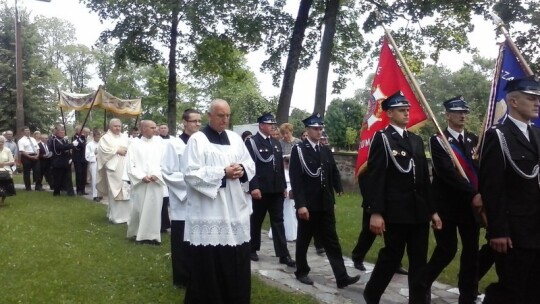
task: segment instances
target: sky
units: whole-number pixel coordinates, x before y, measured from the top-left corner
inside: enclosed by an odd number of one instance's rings
[[[99,20],[98,16],[76,0],[52,0],[48,3],[31,0],[18,0],[19,7],[23,7],[30,11],[32,16],[41,15],[48,17],[57,17],[68,21],[75,26],[78,42],[90,46],[96,42],[102,30],[109,28],[111,24],[102,24]],[[312,66],[305,70],[299,70],[297,74],[291,106],[307,111],[312,112],[314,101],[316,78],[316,59]],[[473,21],[475,25],[475,31],[469,34],[469,39],[472,46],[477,48],[481,56],[488,58],[496,58],[498,51],[494,28],[491,22],[486,21],[479,17],[475,17]],[[279,94],[280,90],[272,85],[271,75],[260,73],[260,66],[264,58],[264,53],[260,51],[248,55],[247,60],[251,70],[256,74],[263,95],[268,98]],[[334,98],[339,97],[345,98],[353,96],[355,90],[365,86],[365,77],[374,71],[376,66],[368,67],[362,78],[352,79],[345,90],[338,96],[330,94],[332,81],[336,78],[331,74],[329,74],[327,104]],[[443,52],[440,62],[453,71],[457,70],[462,67],[464,62],[470,62],[473,55],[457,52]],[[290,5],[286,7],[295,17],[299,1],[289,1]],[[383,33],[381,28],[375,35]],[[96,88],[100,83],[95,80]],[[9,0],[12,6],[15,0]],[[287,58],[283,58],[284,63]]]

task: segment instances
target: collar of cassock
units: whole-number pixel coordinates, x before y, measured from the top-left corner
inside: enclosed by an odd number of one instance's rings
[[[227,134],[225,130],[220,133],[219,133],[210,127],[210,125],[208,125],[203,128],[202,132],[206,135],[209,141],[214,144],[225,145],[230,145],[230,142],[228,138]]]

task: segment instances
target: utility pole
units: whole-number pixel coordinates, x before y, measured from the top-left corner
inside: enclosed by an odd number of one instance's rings
[[[15,50],[16,56],[15,60],[16,68],[16,113],[15,117],[16,121],[16,129],[15,131],[17,139],[21,137],[20,131],[25,124],[24,119],[24,103],[23,94],[24,90],[23,81],[23,67],[22,54],[21,27],[21,23],[19,19],[18,8],[18,2],[19,1],[15,0]],[[52,0],[36,0],[43,2],[49,2]]]
[[[24,125],[24,112],[23,91],[24,89],[22,81],[23,76],[22,67],[22,54],[21,31],[21,25],[18,14],[18,7],[17,0],[15,0],[15,34],[16,76],[16,128],[15,133],[17,138],[21,138],[21,133],[20,131]]]

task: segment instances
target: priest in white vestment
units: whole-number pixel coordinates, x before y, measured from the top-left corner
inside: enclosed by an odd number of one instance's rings
[[[153,135],[157,125],[152,121],[144,119],[141,123],[141,130],[142,136],[139,140],[132,143],[127,154],[127,174],[131,183],[131,197],[132,207],[130,217],[128,223],[127,238],[135,238],[135,242],[157,245],[161,244],[161,235],[160,230],[161,222],[160,218],[163,195],[163,187],[165,184],[162,177],[161,169],[164,147],[160,139]]]
[[[110,222],[115,223],[127,223],[131,209],[131,205],[129,201],[129,186],[122,178],[123,176],[128,144],[128,138],[121,133],[122,128],[121,121],[115,118],[110,120],[108,132],[101,138],[98,145],[97,162],[97,178],[96,187],[98,191],[98,196],[108,196],[108,207],[107,216]]]
[[[183,114],[183,119],[184,131],[180,136],[177,141],[172,141],[164,140],[165,146],[165,155],[163,159],[162,166],[163,179],[168,187],[170,208],[171,232],[170,238],[171,242],[171,251],[172,273],[173,285],[180,287],[187,287],[189,280],[189,265],[190,261],[188,256],[189,244],[184,239],[187,199],[186,185],[184,180],[184,176],[180,169],[180,161],[184,153],[186,145],[191,135],[199,131],[201,124],[201,116],[199,112],[193,109],[186,109]]]
[[[230,108],[226,101],[217,99],[211,103],[208,115],[209,125],[190,137],[184,155],[181,160],[181,166],[187,186],[187,214],[185,224],[185,240],[189,242],[190,280],[186,290],[185,303],[230,303],[241,304],[250,302],[251,282],[250,260],[249,256],[250,224],[250,208],[241,184],[249,181],[255,175],[255,165],[240,136],[227,129],[230,118]]]

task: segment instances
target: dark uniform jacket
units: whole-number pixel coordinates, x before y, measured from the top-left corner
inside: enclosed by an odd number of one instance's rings
[[[52,167],[57,168],[66,168],[70,167],[71,163],[71,149],[73,148],[73,144],[68,143],[67,139],[59,138],[54,134],[49,140],[48,144],[49,150],[53,153],[52,158]]]
[[[335,203],[334,190],[339,193],[343,191],[339,172],[334,159],[332,153],[328,147],[319,144],[319,153],[317,153],[307,139],[302,142],[294,146],[292,150],[289,170],[290,180],[295,202],[295,208],[307,207],[308,211],[320,211],[333,209]],[[321,169],[321,175],[317,177],[312,177],[307,174],[302,166],[299,156],[300,149],[306,165],[312,173],[315,173],[320,166]]]
[[[458,172],[446,150],[442,147],[437,135],[433,135],[430,139],[430,150],[433,164],[432,177],[433,175],[432,186],[433,202],[439,215],[444,219],[450,219],[458,221],[474,219],[473,210],[471,206],[472,199],[478,192],[474,185],[468,181]],[[473,159],[474,149],[478,142],[478,137],[470,132],[464,132],[464,151],[460,145],[458,139],[453,137],[447,129],[443,132],[450,144],[458,147],[464,157],[467,158],[476,174],[478,174],[478,167],[477,162]]]
[[[491,238],[510,237],[515,248],[529,248],[540,249],[540,195],[539,180],[537,176],[530,179],[524,178],[517,173],[503,153],[496,130],[500,130],[504,136],[512,160],[523,173],[530,175],[534,167],[539,164],[539,156],[540,130],[535,127],[531,128],[529,135],[531,142],[529,142],[525,136],[511,120],[507,119],[503,124],[495,126],[486,132],[485,141],[482,151],[480,167],[480,190],[487,213],[488,223],[488,233]]]
[[[284,172],[283,158],[280,143],[276,140],[270,137],[270,142],[266,139],[258,132],[258,133],[251,137],[255,145],[258,152],[263,159],[267,159],[272,155],[274,155],[274,160],[269,162],[264,162],[258,159],[253,149],[250,139],[245,142],[248,150],[256,166],[256,174],[249,183],[249,190],[260,189],[261,193],[283,193],[286,188],[286,182]]]
[[[367,165],[365,194],[366,198],[365,204],[369,213],[380,213],[385,220],[391,223],[414,224],[429,222],[434,211],[430,198],[430,186],[428,166],[423,143],[421,137],[407,131],[409,140],[404,138],[390,125],[385,129],[377,132],[372,139]],[[415,165],[409,173],[401,173],[392,161],[389,153],[394,156],[397,163],[404,169],[408,169],[412,158]],[[388,140],[391,151],[388,151],[383,143],[383,133]]]

